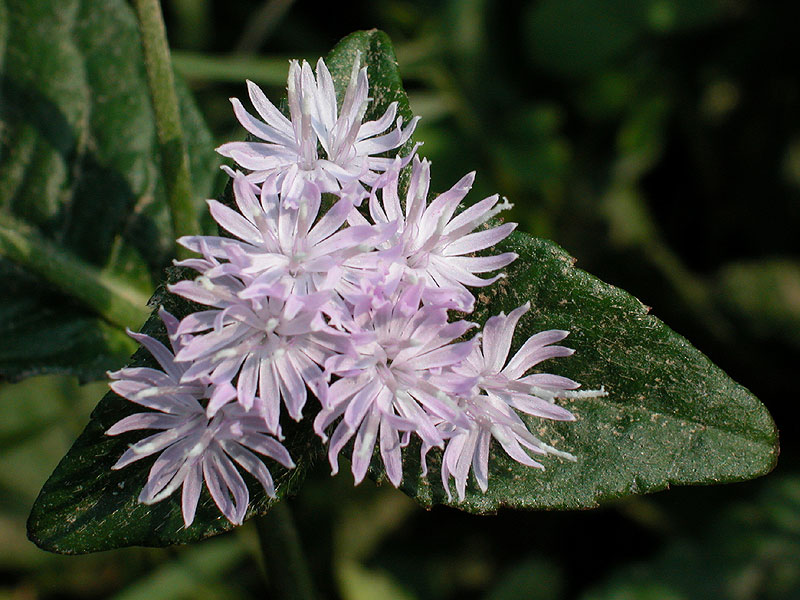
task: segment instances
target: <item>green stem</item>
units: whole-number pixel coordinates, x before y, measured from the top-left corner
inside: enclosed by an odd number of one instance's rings
[[[175,50],[170,53],[175,71],[189,80],[204,82],[228,82],[240,84],[247,78],[259,84],[285,87],[290,58],[305,59],[315,64],[316,60],[315,56],[252,56],[239,54],[227,55],[217,55],[209,53],[181,50]],[[422,78],[428,73],[424,70],[433,53],[434,44],[425,38],[418,43],[395,46],[396,55],[404,57],[399,62],[403,67],[403,72],[419,76],[422,69]]]
[[[243,83],[246,78],[263,85],[285,86],[289,67],[289,58],[230,56],[219,56],[197,52],[175,51],[172,55],[172,60],[176,71],[189,80]]]
[[[267,514],[256,518],[255,522],[268,577],[278,599],[285,600],[313,600],[316,596],[308,567],[290,509],[285,500],[274,504]]]
[[[66,294],[76,299],[111,323],[123,327],[136,327],[147,319],[149,311],[146,307],[149,297],[124,281],[105,273],[43,237],[31,227],[0,211],[0,255],[39,275]]]
[[[139,18],[149,87],[156,120],[157,132],[160,146],[163,172],[173,230],[176,237],[198,234],[200,230],[196,214],[192,206],[192,194],[188,155],[183,135],[169,49],[159,0],[135,0],[134,4]],[[188,251],[176,245],[178,256],[186,256]]]

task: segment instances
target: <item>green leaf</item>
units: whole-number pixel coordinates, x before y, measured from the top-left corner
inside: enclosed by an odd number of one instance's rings
[[[601,72],[616,62],[640,56],[643,51],[636,46],[650,34],[673,34],[709,25],[731,10],[716,2],[694,2],[688,0],[544,0],[529,5],[526,21],[527,45],[530,58],[537,65],[557,75],[576,78]]]
[[[747,390],[733,381],[704,355],[651,314],[637,299],[573,266],[574,259],[552,242],[517,233],[498,245],[497,251],[516,251],[520,257],[507,270],[508,277],[477,294],[478,308],[469,319],[482,324],[491,315],[510,311],[530,300],[532,308],[522,319],[516,333],[512,353],[531,335],[550,328],[570,330],[567,345],[577,350],[572,357],[549,360],[540,366],[544,371],[573,378],[589,390],[605,386],[608,397],[559,401],[577,417],[575,422],[559,423],[527,417],[531,430],[549,444],[578,456],[575,463],[551,457],[545,459],[545,471],[525,467],[507,457],[495,444],[490,459],[489,489],[485,495],[471,483],[464,503],[448,502],[438,476],[441,452],[430,453],[428,480],[420,477],[413,451],[407,451],[402,489],[425,505],[449,504],[470,512],[487,513],[504,506],[519,508],[571,509],[595,507],[599,502],[631,494],[655,492],[676,484],[709,484],[743,480],[765,474],[774,467],[778,453],[776,428],[766,408]]]
[[[173,560],[161,566],[152,573],[129,586],[121,592],[113,596],[113,600],[148,600],[196,597],[201,594],[203,589],[219,580],[239,564],[248,558],[245,546],[238,537],[229,536],[211,541],[184,551]]]
[[[404,90],[393,48],[390,39],[384,32],[378,30],[356,31],[342,39],[333,49],[325,60],[333,78],[337,93],[337,99],[340,104],[350,78],[353,62],[360,56],[360,65],[366,65],[368,69],[371,102],[364,117],[364,122],[380,118],[392,102],[398,102],[398,115],[403,117],[404,121],[410,120],[413,115],[410,109],[408,99]]]
[[[7,284],[0,293],[0,338],[15,341],[0,348],[0,375],[15,380],[48,372],[74,374],[84,381],[97,378],[112,366],[117,365],[135,350],[135,344],[120,328],[94,316],[75,302],[62,297],[60,306],[51,289],[43,286],[40,280],[7,263],[0,263],[0,275]]]
[[[51,558],[26,541],[25,521],[42,484],[82,426],[97,398],[101,386],[97,384],[79,387],[73,377],[57,376],[46,376],[38,378],[29,378],[21,383],[0,385],[0,546],[9,550],[0,554],[0,569],[7,571],[24,569],[38,578],[46,569],[39,568],[52,563]]]
[[[624,55],[645,31],[645,3],[634,0],[545,0],[530,7],[527,17],[527,39],[530,56],[533,62],[557,74],[568,76],[578,76],[600,70],[614,60]]]
[[[181,514],[179,493],[151,507],[140,504],[136,500],[154,460],[141,460],[119,471],[109,470],[129,445],[142,437],[138,432],[110,438],[103,433],[120,419],[139,410],[135,405],[109,391],[92,414],[90,422],[43,488],[32,510],[28,525],[29,538],[42,548],[59,553],[85,553],[132,545],[159,546],[191,542],[229,530],[234,526],[220,513],[205,488],[193,526],[185,530]],[[374,31],[354,33],[340,42],[327,58],[338,92],[348,83],[353,57],[360,51],[362,64],[367,64],[372,88],[372,113],[382,113],[391,101],[401,102],[401,113],[409,114],[408,103],[402,88],[391,46],[385,34]],[[313,415],[307,415],[299,425],[288,419],[282,426],[286,437],[285,444],[298,467],[290,472],[273,462],[267,463],[274,477],[278,499],[293,492],[322,450],[322,444],[312,429]],[[155,295],[154,304],[160,304],[180,318],[201,308],[162,290]],[[248,480],[252,498],[247,518],[265,513],[273,503],[254,480]],[[166,341],[160,320],[152,315],[141,331]],[[132,364],[160,368],[145,351],[139,350],[133,357]],[[197,275],[191,271],[174,270],[172,282]]]
[[[515,341],[517,347],[532,334],[548,328],[570,329],[575,356],[544,365],[548,371],[574,378],[589,388],[606,386],[608,398],[571,400],[567,407],[578,417],[575,423],[529,422],[542,439],[579,457],[576,464],[549,457],[544,472],[518,465],[499,452],[492,455],[489,493],[483,494],[471,486],[465,502],[453,505],[472,512],[491,512],[502,506],[534,508],[585,508],[614,497],[663,489],[672,484],[709,483],[740,480],[766,473],[773,467],[778,453],[775,426],[765,408],[746,390],[734,382],[691,345],[651,315],[637,299],[573,267],[573,259],[552,243],[516,233],[498,248],[517,252],[521,256],[507,271],[509,277],[478,294],[478,310],[470,318],[480,323],[502,310],[509,311],[530,300],[533,307],[520,324]],[[135,544],[162,545],[194,541],[232,528],[204,491],[194,526],[184,530],[177,495],[148,508],[135,501],[152,461],[141,461],[114,473],[108,469],[137,436],[108,438],[102,432],[135,409],[113,394],[108,394],[93,413],[91,422],[42,490],[29,520],[29,536],[43,548],[64,553],[88,552]],[[339,44],[327,59],[340,94],[357,51],[369,66],[374,103],[366,119],[380,115],[390,101],[399,100],[403,114],[410,116],[389,41],[380,31],[354,33]],[[285,423],[286,445],[299,467],[291,473],[271,464],[279,498],[292,493],[322,448],[311,430],[312,413],[299,424]],[[425,505],[447,502],[437,474],[441,453],[430,453],[431,480],[421,478],[415,448],[406,449],[403,490]],[[180,299],[161,294],[158,300],[179,317],[196,309]],[[248,516],[265,513],[271,503],[251,484],[253,499]],[[156,320],[151,319],[143,331],[164,337]],[[144,352],[134,356],[134,364],[153,364]],[[381,474],[377,460],[372,475]]]
[[[556,600],[563,597],[564,575],[558,565],[552,561],[541,557],[534,556],[521,561],[504,572],[499,582],[486,596],[484,600]]]
[[[0,33],[0,126],[3,130],[0,170],[0,210],[26,225],[70,255],[121,282],[140,295],[149,296],[171,256],[172,239],[160,175],[160,160],[137,26],[131,10],[124,0],[4,0],[8,26],[6,34]],[[44,372],[67,372],[86,378],[99,377],[107,369],[120,366],[132,349],[124,331],[99,318],[98,314],[59,291],[46,279],[4,259],[0,265],[6,284],[0,292],[0,312],[16,320],[4,322],[2,334],[14,340],[0,355],[0,377],[17,378]],[[210,134],[186,90],[180,86],[183,117],[192,164],[198,212],[206,208],[201,200],[210,194],[215,162]]]

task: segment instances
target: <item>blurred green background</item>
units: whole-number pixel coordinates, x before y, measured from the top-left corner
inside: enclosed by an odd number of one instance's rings
[[[445,507],[425,512],[399,492],[367,482],[354,489],[348,473],[332,479],[320,464],[292,506],[322,597],[352,600],[381,598],[522,600],[779,599],[800,598],[800,480],[795,412],[800,334],[800,4],[749,0],[561,0],[498,2],[480,0],[351,2],[325,5],[287,1],[163,0],[176,69],[191,86],[218,142],[243,138],[227,98],[247,96],[243,80],[251,78],[275,98],[283,95],[289,57],[318,58],[353,29],[381,28],[393,39],[414,112],[423,117],[415,138],[425,142],[420,153],[433,161],[433,189],[441,192],[470,170],[479,171],[472,201],[499,191],[515,204],[513,218],[527,231],[555,240],[578,258],[578,266],[631,292],[768,405],[781,431],[782,453],[778,469],[766,478],[745,484],[672,490],[579,513],[526,513],[503,511],[492,517],[470,516]],[[263,570],[252,525],[188,548],[132,549],[81,557],[49,556],[25,540],[25,518],[38,490],[85,423],[105,384],[81,386],[69,378],[49,377],[0,386],[0,599],[71,598],[179,599],[264,597]]]

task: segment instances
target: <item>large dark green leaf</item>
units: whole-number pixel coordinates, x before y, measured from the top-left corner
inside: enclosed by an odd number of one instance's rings
[[[104,435],[105,431],[117,421],[138,410],[133,404],[109,392],[94,411],[89,424],[45,485],[32,511],[29,521],[29,537],[41,547],[60,553],[82,553],[133,545],[161,546],[198,540],[234,527],[219,512],[208,493],[204,490],[194,524],[187,530],[183,525],[178,494],[156,505],[148,506],[137,503],[137,497],[146,480],[152,460],[142,460],[120,471],[110,471],[111,467],[130,444],[141,438],[136,432],[113,438]],[[380,32],[358,32],[342,40],[327,58],[339,92],[346,86],[356,52],[360,53],[362,64],[368,65],[373,101],[370,114],[382,114],[391,101],[400,101],[402,114],[409,115],[408,102],[402,89],[393,52],[387,36]],[[312,414],[298,424],[288,421],[283,424],[286,446],[298,466],[290,472],[271,461],[269,466],[275,479],[277,495],[281,498],[292,492],[322,449],[321,443],[311,429]],[[180,298],[161,291],[154,300],[179,317],[199,309]],[[247,518],[266,512],[272,503],[254,481],[249,481],[252,499]],[[164,340],[160,321],[152,316],[142,330]],[[160,368],[145,351],[134,354],[133,364]],[[175,271],[176,279],[195,276],[193,272],[181,273]]]
[[[775,426],[765,408],[692,346],[651,315],[637,299],[573,267],[573,259],[554,244],[518,233],[501,245],[520,254],[520,259],[508,269],[508,278],[478,295],[479,310],[471,317],[480,323],[502,310],[509,311],[529,300],[533,308],[519,327],[516,345],[537,331],[549,328],[569,329],[576,355],[543,365],[549,371],[572,377],[588,387],[606,386],[609,397],[568,402],[578,420],[573,423],[530,422],[533,429],[548,442],[578,456],[577,464],[546,458],[547,470],[543,472],[518,465],[498,452],[491,459],[490,491],[484,495],[471,486],[461,509],[484,513],[502,506],[546,508],[590,507],[605,499],[662,489],[673,483],[707,483],[740,480],[766,473],[774,464],[777,454]],[[90,424],[45,485],[29,520],[29,536],[42,547],[59,552],[87,552],[134,544],[159,545],[190,542],[231,528],[205,493],[194,525],[184,530],[177,496],[149,508],[135,502],[151,463],[145,460],[116,473],[108,469],[136,436],[108,439],[102,432],[134,409],[121,399],[109,393],[94,412]],[[399,100],[408,114],[390,43],[381,32],[358,32],[343,40],[327,59],[340,92],[357,50],[369,66],[374,105],[368,119],[380,113],[390,101]],[[286,424],[286,441],[299,468],[289,473],[273,465],[279,498],[293,491],[322,447],[310,429],[310,413],[300,425]],[[422,480],[414,449],[407,449],[403,489],[423,504],[444,503],[446,497],[438,478],[439,454],[431,453],[429,478]],[[254,499],[248,516],[264,513],[271,503],[251,485]],[[193,310],[182,301],[167,295],[160,300],[178,316]],[[135,355],[136,364],[151,364],[144,352]],[[153,319],[144,330],[161,336]],[[381,475],[378,461],[372,474]]]
[[[573,401],[568,405],[577,417],[576,423],[531,422],[532,430],[548,438],[554,445],[579,456],[577,464],[550,458],[544,472],[521,466],[498,451],[492,455],[490,487],[485,496],[473,486],[459,508],[473,512],[490,512],[501,506],[540,508],[582,508],[596,506],[599,501],[629,494],[652,492],[676,484],[718,483],[752,478],[772,470],[777,458],[777,430],[765,407],[687,342],[652,315],[637,299],[573,267],[574,259],[552,243],[523,234],[513,234],[500,250],[515,250],[521,257],[507,270],[508,278],[479,294],[476,313],[469,318],[480,323],[502,310],[508,312],[530,300],[532,307],[516,333],[516,348],[535,332],[553,327],[572,331],[569,342],[577,354],[541,367],[571,377],[589,387],[605,386],[610,395],[605,398]],[[431,453],[429,478],[421,480],[414,450],[406,451],[403,490],[425,505],[448,502],[438,478],[439,454]],[[356,49],[366,56],[375,45],[391,47],[381,32],[360,32],[347,37],[336,48],[346,60],[334,64],[340,78],[348,74]],[[395,91],[373,90],[371,96],[403,101],[402,83],[395,70],[388,67],[377,83]],[[376,459],[372,473],[380,478],[380,459]],[[383,60],[393,68],[393,56],[388,52]],[[377,73],[370,71],[371,85]]]
[[[0,170],[0,210],[35,228],[38,233],[80,259],[118,277],[147,297],[171,258],[173,239],[166,211],[153,113],[150,103],[138,30],[132,11],[124,0],[4,0],[8,26],[0,44],[5,49],[0,72],[0,126],[3,130]],[[43,372],[70,372],[87,378],[101,375],[108,368],[119,366],[132,349],[123,331],[101,321],[92,313],[55,291],[44,280],[4,263],[0,266],[6,283],[0,291],[0,312],[4,317],[0,336],[10,341],[0,356],[0,376],[15,378]],[[212,139],[188,94],[182,89],[182,110],[199,210],[204,210],[202,199],[208,195],[215,172]]]
[[[532,307],[517,329],[512,352],[537,331],[554,328],[572,331],[566,342],[577,352],[569,358],[554,359],[541,364],[541,370],[571,377],[589,388],[606,387],[608,397],[561,402],[578,418],[575,422],[559,423],[529,418],[530,429],[554,446],[578,456],[574,463],[554,458],[544,459],[546,471],[527,468],[508,458],[496,445],[491,456],[489,490],[484,495],[472,484],[463,503],[448,502],[438,477],[440,454],[434,454],[428,462],[435,468],[427,480],[419,478],[417,466],[407,461],[402,488],[425,505],[449,503],[469,512],[491,512],[500,507],[567,509],[594,507],[601,501],[630,494],[654,492],[676,484],[708,484],[743,480],[765,474],[773,468],[778,454],[776,428],[767,410],[750,392],[733,381],[698,350],[652,315],[637,299],[573,266],[574,259],[553,243],[524,234],[514,234],[497,248],[516,251],[521,257],[507,269],[508,277],[478,295],[478,308],[472,319],[480,323],[503,310],[507,312],[530,300]]]

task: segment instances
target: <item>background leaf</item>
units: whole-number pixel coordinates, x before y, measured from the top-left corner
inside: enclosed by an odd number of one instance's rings
[[[629,600],[713,598],[723,600],[771,600],[800,598],[800,479],[795,475],[771,478],[754,500],[733,504],[719,514],[708,515],[693,539],[686,535],[677,535],[653,560],[628,566],[608,575],[605,581],[580,597],[584,600]]]
[[[160,162],[137,25],[130,7],[122,0],[92,0],[44,1],[6,0],[8,28],[0,47],[5,49],[0,77],[0,126],[3,130],[0,171],[0,209],[37,229],[42,235],[84,261],[127,282],[131,288],[149,296],[171,256],[173,242],[160,179]],[[100,377],[106,369],[118,367],[135,347],[119,327],[112,327],[38,278],[5,260],[0,262],[0,273],[5,283],[0,293],[1,336],[12,341],[0,354],[0,377],[18,378],[45,372],[67,372],[86,378]],[[202,199],[208,196],[216,173],[212,139],[188,92],[180,85],[182,114],[191,161],[198,211],[206,210]]]
[[[784,259],[769,259],[765,260],[731,263],[721,270],[717,277],[717,291],[726,311],[735,319],[737,324],[757,338],[778,340],[788,347],[797,348],[800,344],[800,265],[795,261]]]
[[[515,251],[521,256],[507,270],[508,277],[478,294],[477,310],[470,318],[482,324],[490,315],[510,311],[530,300],[532,307],[517,327],[512,353],[532,334],[548,329],[565,329],[572,332],[565,343],[577,351],[572,357],[544,362],[539,369],[576,379],[588,390],[606,386],[608,397],[558,401],[578,418],[574,423],[562,423],[526,418],[532,431],[548,443],[577,456],[575,464],[552,457],[544,459],[545,471],[528,468],[510,460],[495,442],[490,459],[489,491],[484,495],[472,484],[463,503],[448,502],[438,477],[441,452],[431,456],[429,481],[420,478],[414,450],[406,452],[402,489],[425,505],[443,503],[476,513],[493,512],[500,507],[564,509],[588,508],[615,497],[662,490],[673,484],[707,484],[743,480],[766,474],[777,463],[777,430],[767,410],[749,391],[737,384],[694,347],[656,318],[636,298],[574,267],[574,259],[553,243],[517,232],[497,246],[500,251]]]
[[[635,50],[637,43],[649,34],[690,30],[713,20],[722,10],[718,2],[695,3],[685,0],[650,0],[643,2],[635,0],[545,0],[528,6],[527,23],[529,35],[528,50],[532,61],[555,73],[573,77],[598,71]]]

